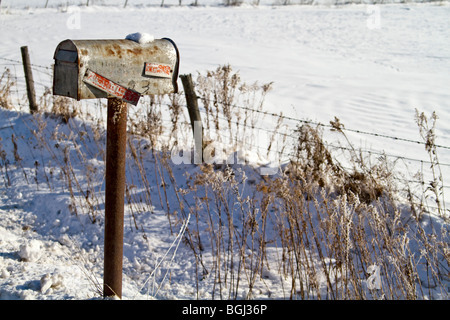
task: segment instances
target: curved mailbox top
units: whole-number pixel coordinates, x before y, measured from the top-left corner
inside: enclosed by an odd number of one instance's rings
[[[141,95],[157,95],[178,92],[177,82],[179,63],[179,55],[177,47],[172,40],[165,38],[142,44],[129,40],[64,40],[57,46],[54,56],[55,61],[53,91],[55,95],[69,96],[78,100],[98,98],[118,97],[135,105]]]

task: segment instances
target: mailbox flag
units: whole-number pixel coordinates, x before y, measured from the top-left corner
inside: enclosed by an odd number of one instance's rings
[[[83,81],[97,88],[126,102],[132,104],[136,106],[140,98],[140,94],[132,90],[126,88],[98,74],[90,70],[87,70]]]

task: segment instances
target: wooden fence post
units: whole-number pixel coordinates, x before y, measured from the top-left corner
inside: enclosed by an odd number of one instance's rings
[[[26,83],[27,89],[27,94],[29,102],[30,110],[31,113],[34,113],[38,111],[38,107],[36,102],[35,93],[34,83],[32,73],[30,59],[27,46],[23,46],[22,48],[21,46],[21,51],[25,76]]]
[[[203,132],[203,128],[200,114],[198,106],[197,96],[195,92],[194,86],[191,74],[186,75],[180,75],[184,89],[187,105],[189,115],[194,138],[195,149],[194,150],[194,163],[198,164],[203,162],[203,150],[205,146],[205,142]]]

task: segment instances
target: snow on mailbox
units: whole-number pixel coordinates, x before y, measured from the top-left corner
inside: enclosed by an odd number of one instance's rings
[[[178,91],[177,85],[179,58],[177,47],[171,39],[163,38],[141,43],[129,39],[111,40],[65,40],[58,45],[54,54],[55,63],[54,72],[53,94],[71,97],[78,100],[86,99],[115,97],[136,106],[141,95],[158,95],[176,92]]]

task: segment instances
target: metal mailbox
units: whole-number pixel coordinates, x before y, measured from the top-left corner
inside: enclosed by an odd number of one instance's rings
[[[157,95],[178,92],[177,84],[179,61],[179,53],[175,44],[171,39],[164,38],[141,44],[134,41],[125,39],[115,40],[65,40],[58,45],[54,54],[55,63],[54,70],[53,94],[70,97],[78,100],[85,99],[117,97],[136,106],[141,95]]]
[[[127,102],[136,105],[142,95],[161,95],[178,91],[177,84],[179,61],[178,49],[173,41],[167,38],[135,42],[128,38],[124,40],[65,40],[58,45],[54,54],[55,64],[54,68],[53,95],[67,96],[78,100],[85,99],[108,98],[107,112],[105,200],[104,281],[104,296],[122,296],[123,233],[124,215],[125,174],[127,130]]]

